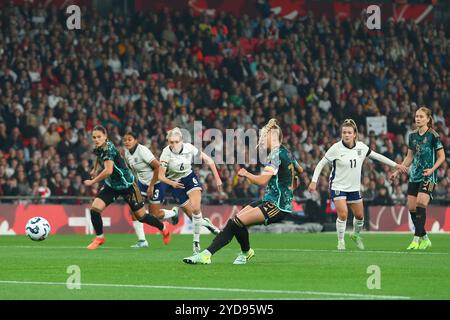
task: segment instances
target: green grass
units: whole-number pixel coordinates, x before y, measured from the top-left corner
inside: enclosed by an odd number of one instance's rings
[[[240,249],[235,241],[213,256],[212,265],[187,265],[182,262],[182,258],[191,254],[191,235],[174,235],[170,246],[164,246],[160,236],[147,236],[152,246],[146,249],[133,249],[128,247],[136,241],[134,235],[107,235],[107,243],[94,252],[83,248],[92,240],[90,236],[58,235],[41,242],[33,242],[22,236],[0,236],[0,299],[213,299],[422,299],[450,299],[450,235],[438,234],[430,235],[434,247],[426,251],[405,252],[412,236],[408,234],[364,234],[366,251],[358,251],[347,235],[347,252],[336,251],[336,235],[332,233],[316,234],[251,234],[251,244],[257,255],[246,265],[236,266],[232,264]],[[65,285],[69,275],[66,269],[72,265],[80,266],[81,273],[81,290],[69,290]],[[367,270],[370,265],[379,266],[381,273],[381,289],[367,289],[368,276]],[[202,237],[202,245],[206,248],[213,238],[208,235]]]

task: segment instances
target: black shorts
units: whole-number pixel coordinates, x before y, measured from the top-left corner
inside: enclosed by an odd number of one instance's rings
[[[417,196],[419,192],[429,194],[431,197],[435,187],[435,184],[429,181],[423,181],[421,182],[409,182],[408,185],[408,195],[411,196],[417,197]]]
[[[124,190],[116,190],[109,187],[105,183],[98,193],[97,197],[104,201],[107,206],[115,201],[119,196],[123,197],[130,207],[133,213],[144,207],[145,204],[144,199],[136,183],[132,183],[134,184],[129,188]]]
[[[259,207],[262,212],[265,218],[264,225],[268,225],[270,224],[279,222],[283,220],[287,214],[287,213],[282,211],[278,208],[272,203],[267,201],[260,200],[250,203],[249,205],[254,208]]]

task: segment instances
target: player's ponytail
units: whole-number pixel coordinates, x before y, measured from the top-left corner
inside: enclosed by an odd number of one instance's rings
[[[431,109],[430,109],[426,107],[422,106],[415,112],[419,111],[424,112],[429,119],[428,123],[427,124],[428,128],[432,128],[433,126],[433,120],[432,113]]]
[[[341,130],[344,127],[351,127],[353,128],[356,135],[355,140],[355,144],[358,139],[358,129],[356,124],[354,120],[352,119],[345,119],[341,127]]]
[[[273,130],[277,130],[278,136],[280,143],[282,143],[283,139],[283,134],[281,129],[279,125],[278,126],[278,122],[275,118],[271,118],[273,119],[270,119],[268,123],[267,123],[265,127],[267,131],[268,132],[269,132]]]
[[[278,137],[280,144],[281,144],[283,140],[283,136],[282,131],[276,119],[275,118],[271,118],[268,123],[262,128],[258,143],[256,147],[257,149],[263,140],[267,138],[267,134],[272,131],[272,132],[276,130],[278,135]]]

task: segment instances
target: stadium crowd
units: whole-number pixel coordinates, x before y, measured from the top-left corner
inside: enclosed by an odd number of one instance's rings
[[[445,147],[447,162],[437,171],[440,181],[435,190],[435,199],[450,199],[450,94],[450,42],[444,26],[426,22],[418,25],[412,22],[386,22],[381,32],[368,32],[362,20],[342,21],[309,15],[292,20],[283,19],[272,14],[251,18],[247,16],[234,17],[221,11],[215,18],[205,15],[196,16],[192,11],[165,10],[159,13],[139,13],[128,17],[111,15],[104,17],[91,10],[83,13],[82,30],[66,31],[64,13],[55,8],[33,7],[3,7],[0,20],[0,196],[93,196],[98,187],[86,188],[81,181],[88,179],[94,159],[90,134],[95,124],[106,126],[112,141],[119,144],[125,132],[133,131],[158,157],[166,144],[165,133],[177,125],[192,132],[194,121],[202,121],[203,129],[261,128],[269,118],[276,117],[284,130],[284,142],[305,169],[301,186],[295,193],[297,197],[316,200],[323,205],[328,195],[328,170],[324,170],[318,184],[319,194],[308,194],[307,188],[315,166],[328,148],[339,139],[341,122],[346,118],[353,118],[359,126],[359,138],[373,149],[400,163],[407,151],[408,134],[413,130],[415,108],[424,105],[433,109],[434,126]],[[392,184],[388,180],[389,167],[367,160],[363,172],[363,197],[379,204],[404,203],[406,199],[407,175]],[[223,192],[217,192],[207,166],[195,168],[204,186],[205,194],[218,201],[258,197],[262,190],[236,175],[240,165],[218,165],[224,184]],[[388,133],[376,135],[366,129],[367,116],[387,116]],[[259,165],[252,165],[248,171],[259,171]]]

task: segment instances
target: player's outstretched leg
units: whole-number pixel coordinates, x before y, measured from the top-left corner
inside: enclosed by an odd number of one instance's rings
[[[183,259],[184,262],[190,264],[211,264],[211,255],[213,254],[225,246],[231,241],[235,234],[236,224],[233,219],[230,219],[225,227],[222,232],[217,235],[208,249],[202,252],[189,257]]]
[[[220,229],[213,224],[209,218],[205,217],[204,217],[202,221],[202,226],[206,227],[212,234],[217,235],[220,233]]]

